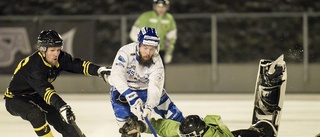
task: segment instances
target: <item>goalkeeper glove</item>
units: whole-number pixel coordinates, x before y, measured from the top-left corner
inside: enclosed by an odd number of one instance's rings
[[[119,133],[121,133],[121,137],[140,137],[140,133],[142,133],[146,131],[146,126],[142,121],[138,120],[138,117],[134,115],[132,116],[131,116],[126,119],[126,123],[119,129]]]

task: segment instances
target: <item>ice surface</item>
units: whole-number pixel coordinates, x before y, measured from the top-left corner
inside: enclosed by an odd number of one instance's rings
[[[184,115],[197,114],[203,117],[207,114],[219,114],[226,125],[232,130],[247,128],[250,127],[253,107],[253,94],[173,94],[170,95],[172,99],[181,110],[183,111]],[[76,115],[78,125],[88,137],[119,137],[118,130],[118,126],[114,118],[113,111],[110,104],[109,93],[104,94],[63,94],[61,95],[68,104],[70,104]],[[314,94],[310,95],[296,94],[287,94],[285,98],[284,106],[280,124],[278,137],[312,137],[319,133],[320,133],[320,95]],[[30,124],[19,117],[12,116],[6,111],[4,106],[4,100],[0,100],[0,103],[3,104],[0,108],[0,137],[37,137]],[[52,127],[55,137],[62,137]],[[152,135],[143,134],[143,137],[152,137]]]

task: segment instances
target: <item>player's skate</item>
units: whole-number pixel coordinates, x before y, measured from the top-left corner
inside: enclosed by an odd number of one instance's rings
[[[283,105],[283,101],[286,89],[287,74],[285,61],[283,59],[283,54],[274,61],[262,59],[260,61],[257,78],[256,82],[254,108],[253,112],[252,125],[253,128],[262,129],[269,129],[267,130],[262,130],[259,132],[265,132],[266,137],[277,137],[278,131],[281,116],[281,112]]]

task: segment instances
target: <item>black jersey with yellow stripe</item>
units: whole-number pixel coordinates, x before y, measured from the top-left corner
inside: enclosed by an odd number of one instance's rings
[[[48,63],[39,51],[38,51],[23,59],[18,65],[15,70],[9,86],[4,94],[4,98],[13,98],[16,96],[31,96],[35,94],[39,94],[47,103],[54,106],[57,108],[59,108],[66,103],[57,95],[52,83],[58,77],[62,71],[65,71],[73,73],[83,74],[87,76],[92,76],[90,75],[98,76],[97,71],[100,66],[94,64],[88,61],[83,60],[78,58],[74,58],[69,54],[63,51],[61,51],[58,59],[58,63],[54,66]]]

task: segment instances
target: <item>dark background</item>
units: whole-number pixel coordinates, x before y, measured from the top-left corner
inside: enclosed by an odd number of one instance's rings
[[[121,14],[139,14],[144,11],[152,9],[152,0],[143,0],[139,1],[131,0],[96,0],[92,1],[84,0],[30,0],[26,1],[14,0],[9,1],[1,1],[0,3],[1,15],[78,15],[82,15]],[[170,0],[170,12],[174,14],[177,13],[213,13],[230,12],[234,13],[253,12],[315,12],[319,11],[320,7],[320,2],[312,0],[282,0],[278,1],[270,0],[248,0],[244,1],[230,0],[197,0],[199,1],[191,0]]]
[[[222,18],[217,21],[218,25],[218,63],[238,63],[255,62],[263,58],[273,59],[277,57],[281,54],[285,54],[286,61],[290,63],[302,63],[303,59],[302,22],[302,17],[285,17],[277,18],[272,17],[268,18]],[[152,0],[134,1],[136,0],[96,0],[92,1],[84,0],[34,0],[24,1],[13,0],[9,1],[0,1],[0,16],[48,16],[52,15],[61,16],[70,15],[79,16],[116,15],[137,16],[143,12],[148,10],[152,10]],[[173,15],[190,14],[202,14],[237,13],[275,13],[279,12],[286,13],[309,13],[318,12],[320,8],[320,2],[309,0],[284,0],[280,1],[268,0],[250,0],[246,1],[224,0],[170,0],[170,11]],[[173,64],[211,63],[211,19],[207,17],[201,18],[189,18],[187,19],[177,16],[176,20],[178,29],[178,38],[174,54]],[[119,20],[94,20],[95,32],[87,34],[94,37],[94,45],[88,45],[94,48],[92,61],[103,64],[110,64],[116,52],[121,45],[121,36]],[[320,27],[319,17],[308,17],[309,43],[309,62],[314,63],[320,62],[320,46],[317,45],[320,41],[318,33]],[[126,29],[128,33],[135,19],[131,18]],[[36,36],[30,36],[31,39]],[[128,43],[131,40],[127,38]]]

